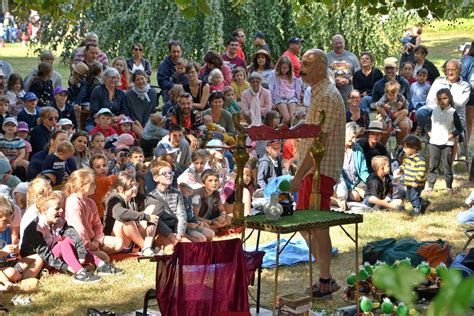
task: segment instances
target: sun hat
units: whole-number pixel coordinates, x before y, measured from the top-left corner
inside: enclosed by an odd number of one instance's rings
[[[156,157],[160,157],[169,154],[177,154],[177,152],[181,149],[172,147],[172,146],[169,142],[165,141],[160,141],[154,151],[154,156]]]
[[[131,134],[127,133],[122,133],[117,139],[117,141],[112,144],[115,146],[124,145],[128,146],[132,146],[134,144],[135,140],[133,136]]]
[[[203,187],[203,185],[197,182],[193,175],[190,173],[187,172],[180,175],[177,180],[177,184],[180,185],[185,185],[194,190],[195,190],[199,189]]]
[[[20,121],[19,123],[18,121],[18,125],[17,132],[25,132],[23,131],[29,132],[29,128],[28,123],[24,122],[25,121]]]
[[[251,57],[251,60],[254,60],[259,54],[263,54],[265,57],[271,61],[272,59],[272,58],[268,51],[264,49],[259,49],[258,51],[254,53]]]
[[[130,117],[126,116],[124,116],[124,117],[120,119],[118,123],[119,125],[124,124],[133,124],[134,122]]]
[[[398,61],[397,58],[393,57],[388,57],[384,59],[384,68],[387,67],[391,67],[395,68],[398,67],[397,65]]]
[[[88,73],[89,69],[88,65],[83,62],[79,62],[77,63],[72,65],[72,69],[77,73],[83,77],[86,77]]]
[[[384,129],[383,131],[383,126],[382,122],[381,122],[377,120],[373,120],[375,121],[371,121],[369,125],[367,130],[368,132],[372,132],[385,133]]]

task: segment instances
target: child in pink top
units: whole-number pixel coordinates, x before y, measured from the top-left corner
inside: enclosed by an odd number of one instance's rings
[[[67,223],[77,230],[86,248],[104,261],[109,261],[108,254],[116,253],[122,250],[122,241],[115,237],[109,236],[105,236],[103,232],[103,226],[95,202],[88,196],[95,192],[95,181],[94,172],[89,169],[80,169],[73,172],[65,187],[64,193],[66,197],[65,210]]]

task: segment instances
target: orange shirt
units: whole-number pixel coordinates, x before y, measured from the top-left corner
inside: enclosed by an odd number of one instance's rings
[[[109,176],[96,176],[95,179],[96,188],[94,194],[90,195],[89,197],[94,201],[96,205],[98,210],[99,216],[102,220],[104,218],[105,210],[105,204],[104,202],[105,196],[109,190],[112,184],[115,179],[116,175],[111,175]]]

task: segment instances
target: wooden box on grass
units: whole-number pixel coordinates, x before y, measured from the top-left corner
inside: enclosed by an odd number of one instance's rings
[[[291,316],[308,316],[311,309],[312,303],[311,305],[310,297],[302,294],[293,293],[283,296],[279,296],[278,301],[278,315]]]

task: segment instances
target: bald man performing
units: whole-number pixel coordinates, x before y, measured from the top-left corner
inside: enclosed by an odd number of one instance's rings
[[[310,49],[303,55],[300,73],[302,80],[312,87],[311,101],[306,120],[306,124],[318,124],[320,120],[320,110],[325,111],[325,119],[321,127],[321,136],[325,151],[320,167],[321,181],[320,179],[321,210],[330,210],[330,199],[333,194],[333,188],[340,177],[344,159],[345,127],[345,111],[344,102],[336,87],[328,78],[328,60],[325,52],[318,49]],[[320,265],[320,280],[313,285],[313,297],[321,299],[332,299],[332,293],[341,288],[332,277],[330,272],[331,252],[332,248],[329,229],[314,229],[311,235],[311,252],[317,259]],[[291,183],[291,190],[294,192],[298,191],[297,209],[308,209],[313,177],[313,160],[309,151],[315,139],[307,138],[301,140],[298,146],[299,163],[296,174]],[[302,234],[308,242],[308,234]]]

